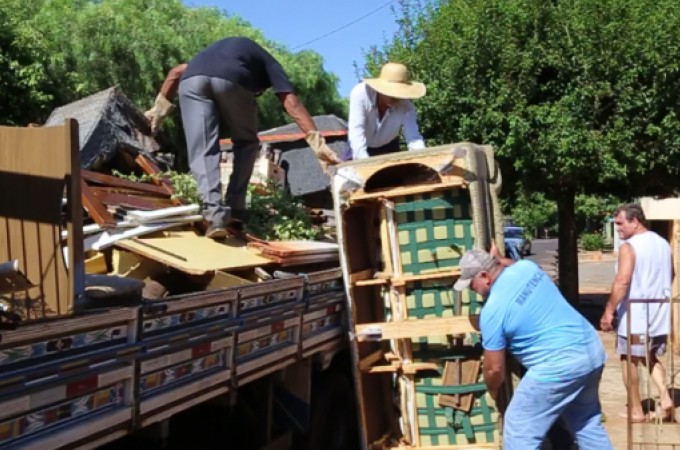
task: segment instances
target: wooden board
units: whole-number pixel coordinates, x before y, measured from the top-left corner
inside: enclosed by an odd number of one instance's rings
[[[446,361],[442,381],[442,386],[451,386],[476,383],[478,379],[481,366],[481,360],[468,358],[463,360]],[[452,395],[442,394],[438,397],[440,406],[448,406],[469,413],[471,409],[474,398],[474,393],[467,394],[456,394]]]
[[[425,337],[429,336],[454,335],[479,332],[478,316],[469,315],[471,316],[461,316],[441,318],[416,319],[390,322],[359,324],[355,325],[355,333],[358,341],[399,339]]]
[[[292,241],[275,241],[251,242],[247,245],[261,249],[263,253],[269,254],[282,257],[309,255],[332,253],[337,254],[339,248],[337,243],[326,242],[305,240],[296,240]]]
[[[0,127],[0,206],[0,262],[19,260],[19,269],[36,287],[25,291],[15,292],[9,302],[15,312],[30,320],[70,314],[73,310],[74,300],[84,293],[84,263],[82,235],[83,224],[80,185],[80,155],[78,147],[78,124],[74,119],[67,119],[63,126],[30,128],[12,127]],[[67,254],[64,258],[61,237],[62,228],[67,231]],[[66,192],[67,206],[64,214],[63,201]]]
[[[268,265],[271,261],[247,249],[243,242],[232,237],[221,241],[216,241],[189,231],[166,231],[159,234],[120,241],[115,244],[130,251],[190,274],[199,275],[219,270],[240,269]]]

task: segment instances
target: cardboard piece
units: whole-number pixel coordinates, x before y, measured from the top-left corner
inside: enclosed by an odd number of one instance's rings
[[[245,243],[235,238],[230,238],[220,241],[216,241],[191,231],[166,231],[161,233],[117,242],[116,245],[125,249],[192,275],[201,275],[219,270],[241,269],[271,264],[271,260],[260,256],[255,252],[248,249]]]

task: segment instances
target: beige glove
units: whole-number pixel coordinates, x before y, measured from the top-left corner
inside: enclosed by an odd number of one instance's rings
[[[329,148],[319,131],[309,131],[306,136],[306,141],[315,153],[324,172],[326,173],[329,165],[334,165],[342,162],[334,151]]]
[[[165,118],[174,110],[174,106],[163,94],[159,93],[156,98],[152,108],[144,113],[145,117],[149,120],[152,133],[155,135]]]

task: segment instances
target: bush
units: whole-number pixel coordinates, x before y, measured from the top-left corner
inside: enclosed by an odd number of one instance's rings
[[[592,251],[603,250],[605,247],[605,241],[603,236],[599,233],[584,233],[580,239],[581,246],[584,250],[588,251]]]

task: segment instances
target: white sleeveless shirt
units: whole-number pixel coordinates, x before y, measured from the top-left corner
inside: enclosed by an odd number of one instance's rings
[[[631,333],[636,334],[644,334],[648,332],[649,336],[668,335],[670,330],[670,311],[667,299],[671,294],[671,274],[672,276],[670,247],[668,242],[652,231],[648,231],[633,236],[625,242],[631,245],[634,251],[635,262],[628,294],[617,308],[619,323],[617,334],[625,337],[627,329],[626,304],[628,299],[664,299],[663,303],[631,303]]]

